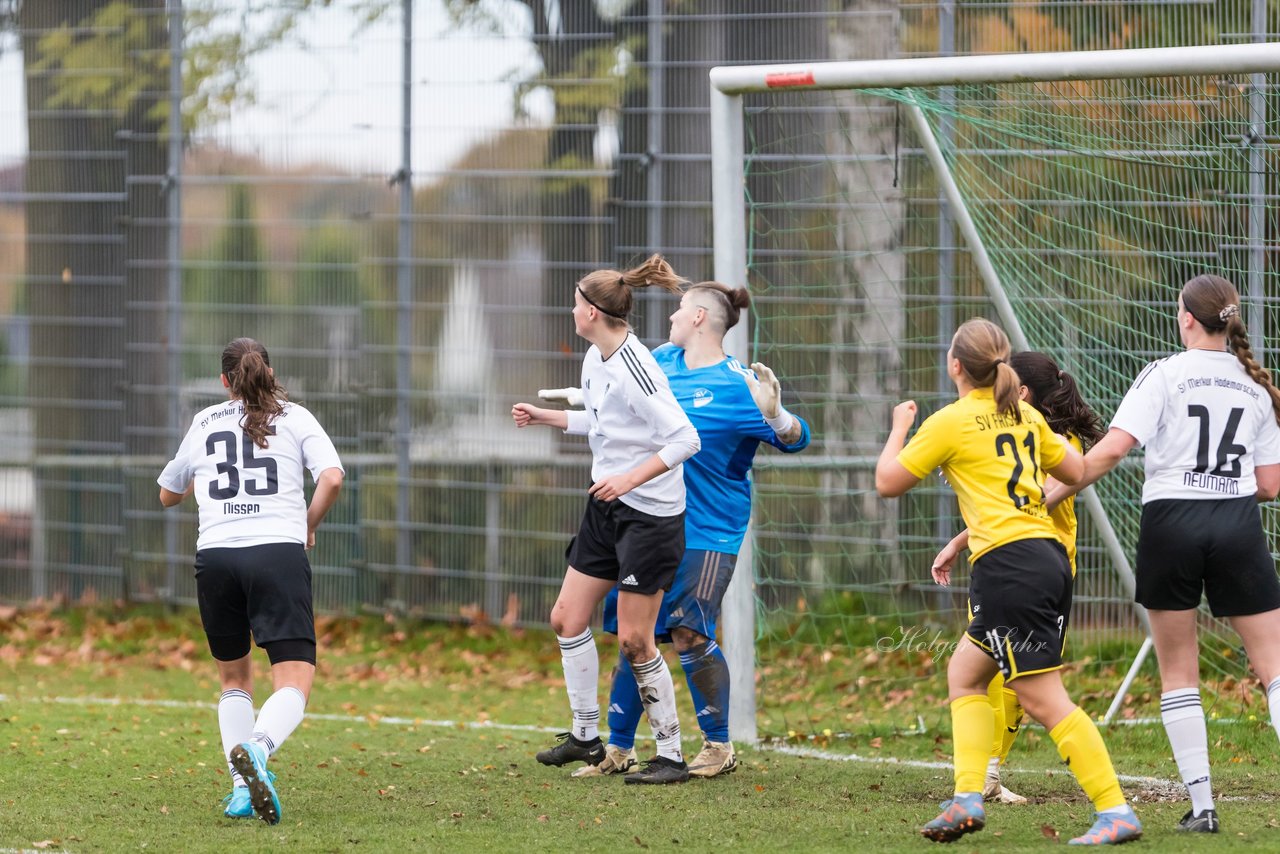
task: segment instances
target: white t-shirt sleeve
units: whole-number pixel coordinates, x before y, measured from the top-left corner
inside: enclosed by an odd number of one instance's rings
[[[1144,447],[1155,434],[1162,418],[1166,402],[1163,372],[1159,361],[1148,364],[1138,376],[1121,402],[1110,424],[1111,428],[1118,428],[1133,436]]]
[[[301,416],[299,442],[302,454],[302,463],[311,473],[314,482],[325,469],[336,468],[345,472],[337,451],[331,440],[312,413],[298,406],[290,417]]]
[[[567,425],[564,432],[571,435],[585,435],[589,433],[590,427],[590,417],[585,410],[570,409],[565,411],[567,418]]]
[[[700,439],[690,420],[673,395],[667,378],[647,350],[641,358],[629,347],[624,345],[617,354],[624,359],[627,368],[624,388],[628,401],[634,410],[653,431],[655,437],[663,446],[656,452],[670,470],[695,454],[700,448]]]
[[[175,493],[184,493],[191,482],[194,472],[190,451],[190,446],[195,427],[194,423],[184,437],[174,458],[167,463],[157,479],[158,486]]]
[[[1266,398],[1266,410],[1256,438],[1254,452],[1254,466],[1270,465],[1280,463],[1280,427],[1277,423],[1269,398]]]

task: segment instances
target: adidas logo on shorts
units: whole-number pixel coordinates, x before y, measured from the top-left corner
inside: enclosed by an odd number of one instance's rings
[[[634,586],[638,586],[638,582],[634,575],[629,575],[624,579],[622,580],[621,584],[626,585]]]

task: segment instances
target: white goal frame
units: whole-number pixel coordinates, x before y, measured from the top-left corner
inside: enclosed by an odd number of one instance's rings
[[[1280,71],[1280,43],[1247,44],[1094,51],[716,67],[710,70],[710,97],[714,274],[717,281],[746,286],[747,276],[743,94],[760,92],[940,86],[975,83],[1036,82],[1251,73],[1259,76]],[[755,603],[752,535],[749,530],[722,608],[722,639],[731,674],[730,736],[745,743],[757,741],[755,686]],[[1021,350],[1030,347],[921,109],[911,106],[912,119],[975,262],[1013,344]],[[1080,493],[1128,592],[1133,594],[1133,574],[1126,554],[1093,488]],[[740,322],[726,337],[726,350],[745,358],[749,355],[748,323]],[[1122,684],[1106,719],[1113,715],[1151,646],[1147,638]],[[1263,105],[1260,94],[1253,102],[1253,121],[1261,125]],[[1146,625],[1145,611],[1135,604],[1140,620]]]

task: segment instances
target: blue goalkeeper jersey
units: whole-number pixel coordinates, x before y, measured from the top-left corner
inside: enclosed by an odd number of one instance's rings
[[[652,352],[670,382],[671,390],[697,430],[702,443],[700,451],[683,463],[686,492],[686,548],[737,554],[741,546],[751,515],[751,492],[750,471],[759,443],[765,442],[787,453],[801,452],[811,442],[809,425],[797,416],[803,430],[794,445],[783,444],[764,418],[752,397],[746,378],[752,373],[731,356],[712,366],[693,369],[686,366],[683,349],[666,343]]]

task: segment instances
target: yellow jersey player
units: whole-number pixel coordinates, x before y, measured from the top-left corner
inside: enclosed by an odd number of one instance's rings
[[[1021,399],[1032,405],[1043,416],[1055,433],[1065,437],[1072,447],[1083,454],[1104,435],[1101,419],[1082,397],[1071,374],[1061,369],[1048,355],[1031,350],[1012,354],[1009,362],[1019,376]],[[1024,805],[1028,799],[1002,786],[1000,771],[1020,730],[1023,712],[1013,689],[1006,686],[1002,674],[996,673],[988,688],[988,699],[995,717],[993,740],[983,792],[984,801]],[[1076,568],[1076,544],[1077,522],[1072,495],[1049,509],[1056,534],[1065,547],[1074,579]],[[948,587],[955,558],[968,546],[968,531],[964,530],[953,539],[935,556],[931,573],[938,584]],[[1051,492],[1054,486],[1053,478],[1046,478],[1046,492]]]
[[[1048,473],[1067,485],[1081,479],[1084,467],[1081,455],[1055,434],[1038,412],[1019,398],[1019,377],[1009,363],[1010,345],[1003,331],[989,320],[971,319],[957,330],[947,356],[947,369],[961,399],[927,418],[908,446],[905,441],[917,414],[914,401],[905,401],[894,408],[892,428],[876,467],[876,488],[883,497],[899,497],[939,467],[955,490],[969,533],[974,566],[970,591],[973,618],[947,666],[953,730],[955,791],[941,813],[920,830],[927,839],[949,842],[985,826],[982,789],[995,724],[986,692],[993,676],[1000,671],[1029,715],[1042,723],[1098,813],[1093,826],[1071,844],[1113,844],[1139,838],[1142,826],[1120,789],[1107,749],[1090,717],[1070,700],[1061,681],[1062,651],[1070,610],[1073,581],[1066,552],[1056,535],[1045,504],[1044,479]]]

